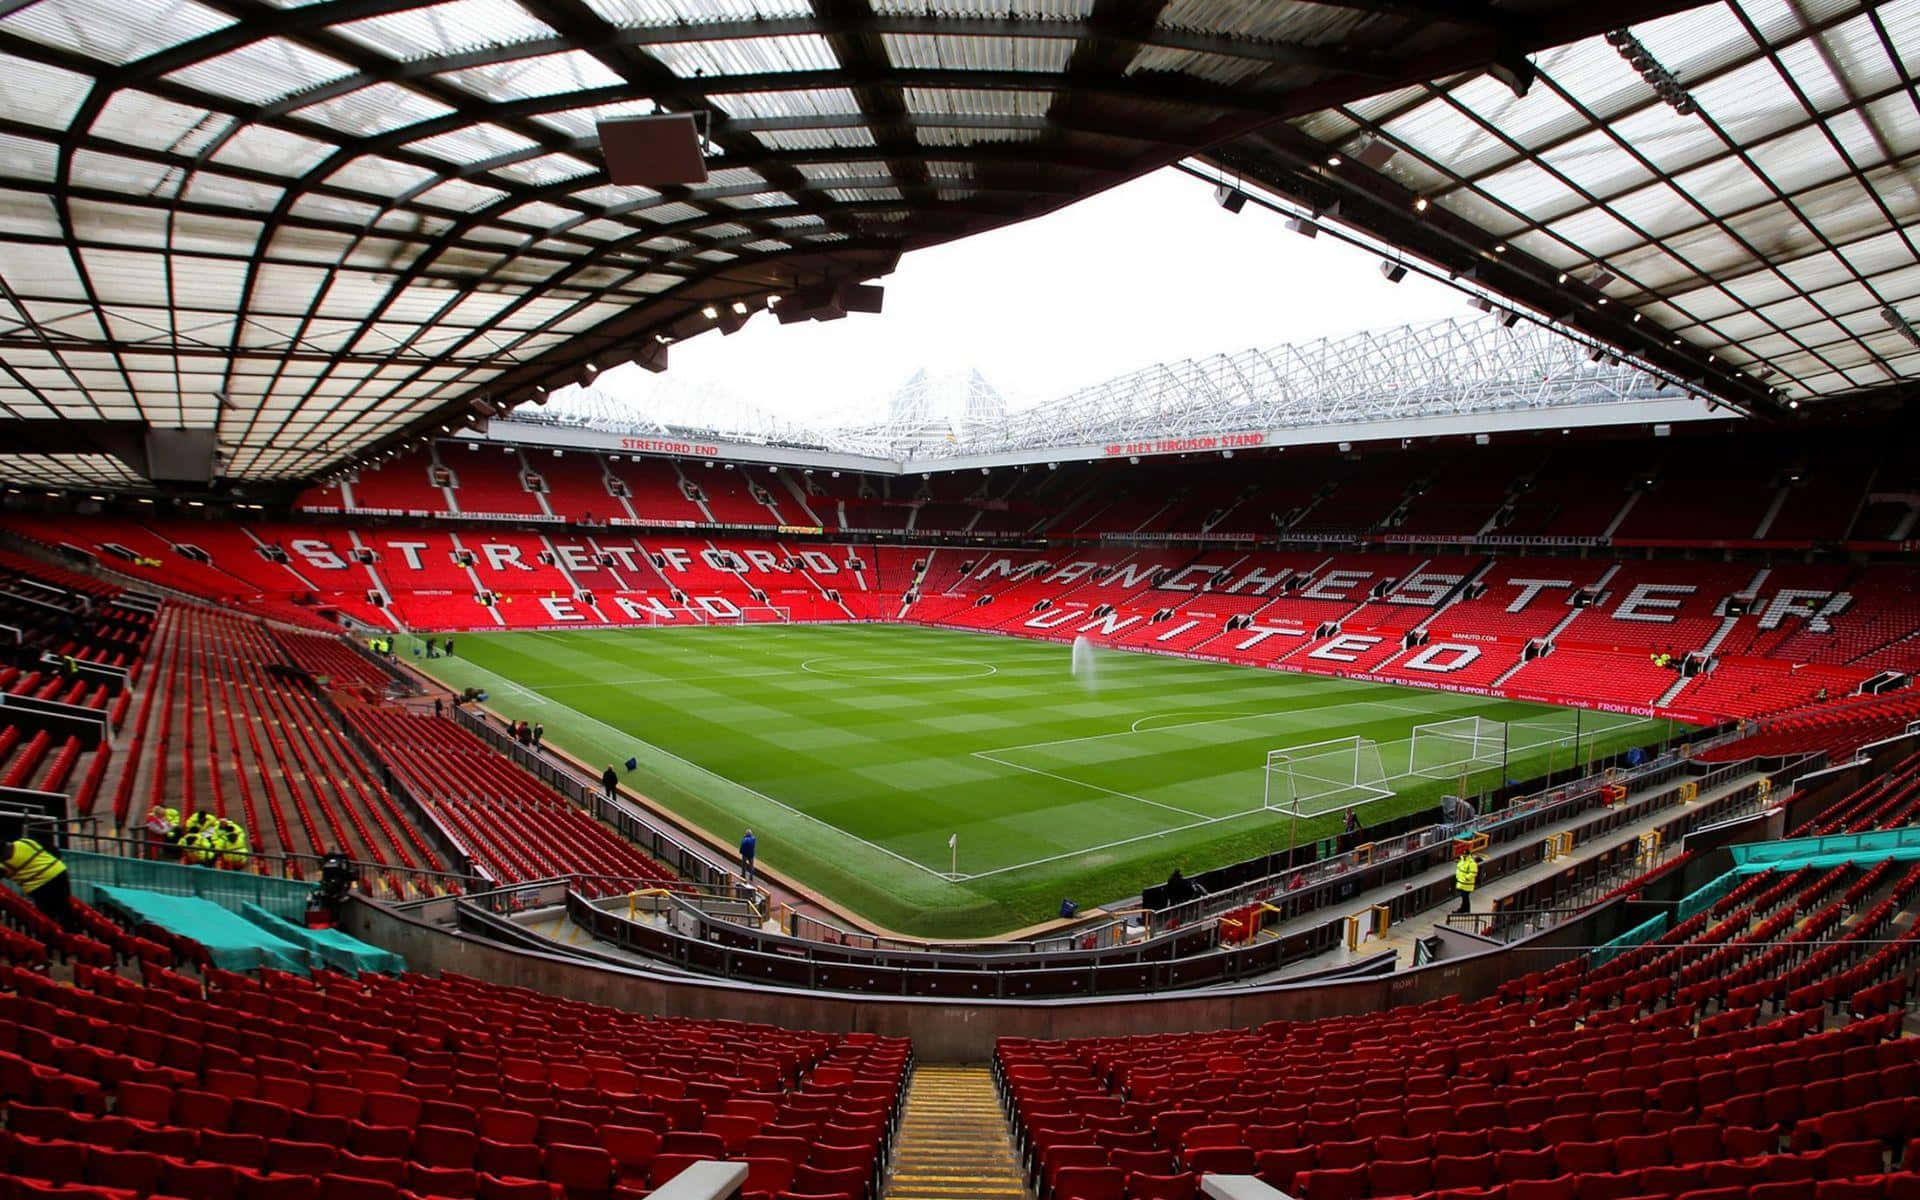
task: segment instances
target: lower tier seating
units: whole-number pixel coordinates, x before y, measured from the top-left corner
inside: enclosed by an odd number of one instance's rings
[[[132,726],[129,746],[114,793],[114,824],[134,828],[153,806],[169,806],[185,815],[200,809],[244,824],[254,852],[317,857],[337,848],[368,866],[363,881],[379,894],[412,895],[420,881],[378,868],[441,870],[439,856],[341,732],[312,689],[286,672],[286,658],[258,621],[183,605],[163,611],[153,671],[148,675]],[[296,878],[313,878],[314,864],[297,859],[277,866],[256,857],[254,869],[283,869]]]
[[[1030,1181],[1040,1200],[1191,1200],[1202,1173],[1253,1174],[1300,1199],[1537,1200],[1770,1200],[1920,1196],[1920,1038],[1904,1036],[1909,994],[1920,959],[1920,865],[1864,852],[1836,864],[1823,854],[1859,843],[1808,849],[1809,864],[1735,869],[1687,896],[1641,944],[1597,950],[1503,984],[1495,995],[1469,1004],[1453,998],[1378,1013],[1269,1023],[1256,1029],[1058,1041],[1001,1039],[993,1063]],[[1919,754],[1889,773],[1882,788],[1834,803],[1815,832],[1899,828],[1913,817]]]
[[[579,889],[593,897],[624,892],[636,885],[674,884],[678,877],[450,719],[346,701],[341,708],[352,726],[453,842],[463,848],[477,868],[502,885],[563,875],[580,875]]]
[[[120,933],[100,963],[71,962],[72,985],[48,978],[43,964],[63,951],[21,931],[10,936],[41,951],[38,964],[0,963],[0,1193],[12,1198],[252,1200],[639,1200],[696,1160],[727,1159],[746,1163],[748,1197],[871,1200],[877,1196],[910,1056],[905,1040],[810,1032],[725,1021],[661,1019],[454,976],[237,975],[210,967],[188,942],[180,964],[166,946]],[[126,973],[119,966],[121,948],[145,952]]]
[[[1836,761],[1851,755],[1856,748],[1903,732],[1920,718],[1920,692],[1907,690],[1880,695],[1865,695],[1804,707],[1763,719],[1748,736],[1701,753],[1702,761],[1738,761],[1755,757],[1786,756],[1823,752]]]

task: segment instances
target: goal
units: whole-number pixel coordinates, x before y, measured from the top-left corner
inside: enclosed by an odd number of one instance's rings
[[[1452,780],[1468,772],[1501,765],[1505,758],[1508,732],[1505,723],[1478,716],[1470,716],[1414,726],[1411,737],[1409,772],[1418,778]]]
[[[1363,737],[1353,736],[1268,751],[1265,764],[1264,808],[1300,818],[1317,817],[1392,796],[1376,741]]]
[[[783,623],[791,623],[791,608],[761,605],[747,605],[727,614],[699,609],[692,610],[701,623],[709,625],[729,625]]]

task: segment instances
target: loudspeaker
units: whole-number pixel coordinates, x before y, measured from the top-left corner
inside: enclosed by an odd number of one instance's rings
[[[211,427],[194,429],[150,427],[146,432],[145,443],[148,477],[155,482],[209,484],[221,472],[216,447],[216,433]]]
[[[597,123],[603,153],[612,182],[624,186],[704,183],[709,178],[694,117],[686,113],[621,118]]]

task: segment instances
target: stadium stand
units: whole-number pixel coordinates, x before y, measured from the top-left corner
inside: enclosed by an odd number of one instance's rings
[[[515,447],[506,447],[499,450],[488,449],[477,453],[436,455],[436,461],[445,464],[455,480],[450,493],[460,515],[485,517],[542,518],[551,516],[541,492],[531,490],[535,480],[544,488],[544,479]]]
[[[477,871],[501,885],[565,875],[580,875],[579,889],[592,896],[623,893],[639,886],[675,883],[675,876],[449,719],[347,701],[341,710],[349,726],[379,755],[387,771],[401,782],[446,839],[461,849]]]
[[[386,1200],[432,1195],[457,1200],[599,1200],[643,1196],[697,1161],[722,1158],[747,1164],[750,1196],[785,1194],[868,1200],[882,1179],[911,1052],[903,1039],[815,1033],[733,1022],[653,1018],[452,975],[236,972],[211,966],[204,948],[175,933],[136,936],[81,905],[101,941],[44,928],[10,933],[0,977],[0,1062],[7,1129],[0,1136],[0,1174],[10,1195],[106,1199],[160,1195],[206,1200],[273,1194],[324,1200]],[[72,959],[73,984],[57,983],[39,971],[55,955]],[[3,906],[9,923],[30,924],[17,901]],[[139,963],[138,978],[119,973],[117,957]]]
[[[115,788],[114,827],[129,828],[154,807],[173,807],[184,815],[200,810],[243,822],[256,853],[295,856],[284,865],[295,878],[313,876],[312,858],[337,848],[360,862],[398,869],[440,871],[441,860],[338,729],[310,687],[288,678],[284,653],[260,623],[192,606],[165,609],[156,651],[157,673],[151,676]],[[415,885],[406,875],[374,875],[382,893],[409,894]]]
[[[128,829],[158,806],[241,821],[255,854],[296,878],[312,876],[314,858],[336,848],[369,867],[368,882],[380,895],[408,896],[440,888],[424,874],[442,872],[444,861],[391,787],[379,779],[343,733],[310,678],[329,688],[349,721],[448,844],[460,847],[487,876],[504,883],[567,873],[598,877],[587,886],[598,892],[675,881],[675,876],[449,721],[379,708],[391,676],[368,657],[340,640],[187,604],[163,606],[156,624],[150,613],[115,607],[118,588],[11,553],[3,561],[15,591],[37,588],[36,608],[82,585],[96,601],[78,638],[57,630],[49,648],[78,658],[142,670],[138,708],[132,710],[126,753],[111,771],[112,747],[0,724],[0,786],[72,790],[74,811],[84,816],[110,794],[112,827]],[[110,696],[107,685],[50,671],[0,666],[0,689],[100,709],[116,727],[129,716],[132,688]],[[529,552],[533,542],[518,534],[499,551]],[[450,564],[459,535],[437,534]],[[434,555],[419,549],[415,556],[424,568]],[[262,559],[260,570],[283,569]]]
[[[1617,703],[1703,721],[1760,716],[1850,695],[1882,672],[1910,675],[1920,657],[1914,568],[1899,563],[1781,564],[1403,552],[1391,546],[1276,551],[1237,547],[1124,549],[1061,541],[1045,550],[833,542],[682,530],[351,527],[66,521],[19,517],[8,522],[18,534],[83,551],[119,570],[288,622],[329,629],[325,616],[350,616],[366,624],[443,630],[758,621],[904,620],[1065,640],[1083,636],[1112,645],[1460,687],[1577,703]],[[734,480],[733,501],[754,502],[737,472],[700,470],[697,477]],[[1649,665],[1656,654],[1698,660],[1686,676]],[[560,465],[577,470],[595,456],[573,455]]]
[[[993,1063],[1033,1191],[1052,1200],[1191,1196],[1205,1173],[1249,1174],[1304,1200],[1487,1197],[1526,1200],[1595,1196],[1678,1196],[1683,1200],[1920,1195],[1920,1108],[1912,1097],[1920,1066],[1920,1040],[1902,1036],[1908,990],[1920,947],[1920,866],[1852,842],[1847,860],[1824,866],[1841,843],[1779,843],[1809,862],[1731,871],[1692,892],[1638,944],[1613,945],[1507,982],[1492,998],[1465,1004],[1455,998],[1373,1014],[1270,1023],[1253,1030],[1060,1041],[1001,1039]],[[1920,806],[1920,757],[1910,757],[1891,773],[1832,806],[1805,834],[1850,833],[1905,826]]]

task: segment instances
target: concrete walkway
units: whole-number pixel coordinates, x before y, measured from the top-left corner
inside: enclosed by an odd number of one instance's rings
[[[1446,916],[1456,910],[1452,899],[1445,903],[1397,923],[1386,934],[1364,937],[1356,950],[1349,950],[1344,943],[1329,951],[1289,965],[1267,975],[1222,986],[1228,988],[1262,984],[1336,967],[1392,949],[1398,956],[1397,969],[1413,966],[1414,943],[1446,924]],[[1519,892],[1536,883],[1635,840],[1654,825],[1670,818],[1674,809],[1663,809],[1641,822],[1618,829],[1586,843],[1577,843],[1570,854],[1551,861],[1542,861],[1487,881],[1475,891],[1471,911],[1487,914],[1496,901]],[[1321,925],[1337,915],[1359,914],[1415,888],[1454,877],[1452,864],[1447,862],[1414,877],[1366,891],[1345,902],[1338,913],[1322,910],[1270,928],[1266,936],[1280,936]],[[1543,841],[1555,834],[1575,830],[1593,816],[1593,809],[1531,833],[1528,840]],[[1702,792],[1689,808],[1707,804],[1739,790],[1750,781],[1740,778]],[[1658,855],[1646,864],[1649,868],[1678,853],[1678,846],[1663,845]]]

